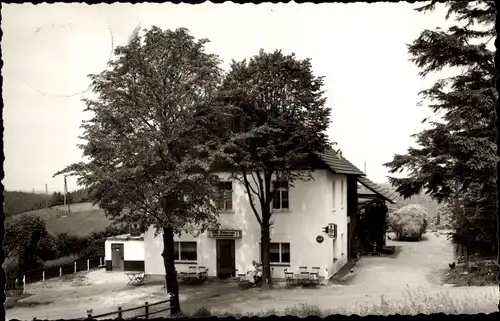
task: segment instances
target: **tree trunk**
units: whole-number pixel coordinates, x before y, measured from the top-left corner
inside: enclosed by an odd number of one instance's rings
[[[469,252],[469,249],[466,245],[465,248],[465,267],[467,272],[469,269],[469,255],[468,257]]]
[[[262,255],[262,288],[268,288],[271,283],[271,277],[270,254],[270,227],[268,223],[266,225],[264,221],[261,227],[261,233]]]
[[[170,296],[170,312],[171,316],[177,315],[181,312],[180,308],[179,299],[179,289],[177,281],[177,273],[175,269],[174,258],[174,236],[172,228],[163,228],[163,251],[162,255],[164,264],[165,272],[165,277],[167,292]]]

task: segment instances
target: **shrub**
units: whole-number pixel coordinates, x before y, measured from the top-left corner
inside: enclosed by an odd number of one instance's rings
[[[197,307],[195,311],[192,315],[192,317],[208,317],[212,316],[210,309],[205,307]]]
[[[19,261],[17,257],[6,257],[2,266],[7,278],[14,277],[18,276],[17,275],[18,270],[19,266]]]
[[[321,316],[323,313],[321,309],[316,305],[306,304],[299,304],[285,309],[284,312],[285,315],[298,316],[298,317],[317,316]]]
[[[67,233],[60,233],[55,238],[55,246],[58,258],[63,257],[74,255],[79,255],[85,249],[87,244],[84,239],[76,236],[70,235]]]
[[[428,224],[428,216],[427,209],[420,205],[416,204],[412,204],[403,207],[400,209],[389,214],[389,218],[388,221],[392,231],[396,233],[398,239],[420,239],[422,235],[427,228]]]
[[[5,228],[6,232],[3,246],[7,257],[18,259],[18,272],[22,272],[39,268],[41,260],[54,258],[55,253],[53,241],[46,229],[45,221],[39,217],[27,215],[21,215],[10,218],[5,221]]]

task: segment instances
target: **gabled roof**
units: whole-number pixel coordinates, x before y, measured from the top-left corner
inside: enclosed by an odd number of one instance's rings
[[[365,174],[355,166],[343,157],[338,155],[333,149],[329,149],[323,153],[317,153],[317,155],[320,159],[323,162],[333,171],[338,174],[355,175],[360,176],[364,176]]]
[[[376,184],[365,177],[358,177],[357,179],[359,183],[363,185],[366,189],[362,188],[358,188],[358,195],[361,194],[371,194],[368,192],[371,192],[379,196],[393,204],[395,204],[399,199],[399,198],[396,192],[388,190],[387,188],[384,188]]]

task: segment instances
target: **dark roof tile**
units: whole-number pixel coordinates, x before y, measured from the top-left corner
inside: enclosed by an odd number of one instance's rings
[[[367,194],[369,193],[365,193],[367,189],[381,196],[388,201],[393,204],[397,203],[399,199],[399,197],[395,191],[391,191],[376,184],[365,177],[358,177],[357,179],[359,183],[360,183],[366,188],[358,188],[358,193],[363,192],[363,194]]]
[[[333,149],[329,149],[323,153],[317,153],[318,157],[333,171],[336,173],[341,174],[353,175],[364,176],[365,174],[355,166],[343,157],[339,157]]]

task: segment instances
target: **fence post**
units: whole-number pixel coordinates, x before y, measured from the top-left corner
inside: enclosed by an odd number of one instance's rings
[[[102,257],[99,257],[100,261],[99,260],[99,264],[101,267],[103,263],[102,262]]]
[[[145,318],[148,319],[149,317],[149,309],[148,302],[145,302]]]
[[[90,270],[90,266],[89,259],[87,259],[87,270],[89,271]]]
[[[23,292],[21,293],[25,293],[26,283],[26,279],[24,274],[23,277]]]
[[[122,318],[122,308],[120,307],[118,307],[118,317],[121,318]]]
[[[45,279],[45,272],[46,271],[42,270],[42,280],[44,283]]]
[[[62,277],[62,266],[60,266],[59,271],[59,276]]]
[[[77,264],[75,260],[74,263],[74,273],[77,273]]]

